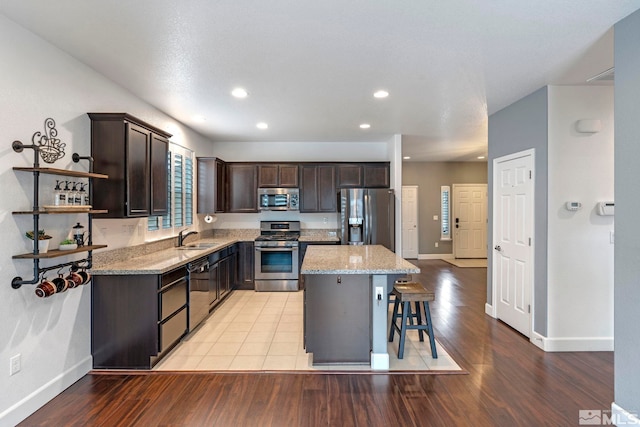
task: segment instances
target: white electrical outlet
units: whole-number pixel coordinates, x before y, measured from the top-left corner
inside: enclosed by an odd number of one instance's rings
[[[438,215],[434,215],[433,218],[434,221],[438,221]]]
[[[10,358],[10,376],[11,376],[21,371],[21,354],[17,354]]]
[[[436,242],[434,243],[434,247],[437,247],[435,248],[439,247],[439,243],[437,242]]]
[[[384,292],[383,287],[376,286],[378,287],[375,288],[376,298],[377,299],[382,299]]]

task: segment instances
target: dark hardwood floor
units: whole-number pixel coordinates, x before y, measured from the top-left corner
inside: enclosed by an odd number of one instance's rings
[[[613,398],[613,353],[544,353],[506,325],[484,314],[486,287],[486,268],[458,268],[437,260],[416,262],[422,269],[419,280],[436,291],[436,300],[431,307],[436,337],[469,375],[362,374],[232,373],[164,373],[121,375],[87,375],[24,421],[21,426],[378,426],[577,426],[580,409],[609,409]]]

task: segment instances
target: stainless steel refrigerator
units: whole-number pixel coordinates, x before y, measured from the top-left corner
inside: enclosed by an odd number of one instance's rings
[[[395,197],[393,189],[368,189],[341,189],[339,196],[339,218],[342,244],[365,245],[372,245],[376,244],[383,245],[395,253]]]

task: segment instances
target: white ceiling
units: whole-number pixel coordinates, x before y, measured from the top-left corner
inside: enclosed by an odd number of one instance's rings
[[[403,154],[422,161],[470,161],[487,152],[487,116],[547,84],[584,84],[587,79],[613,66],[611,25],[640,7],[638,0],[401,0],[182,0],[0,0],[0,11],[161,110],[215,141],[388,141],[393,134],[403,134]],[[230,91],[239,85],[247,89],[250,97],[241,100],[230,97]],[[374,99],[372,93],[380,88],[391,92],[387,99]],[[269,124],[268,130],[259,130],[254,125],[261,120]],[[364,122],[372,124],[368,131],[358,128]]]

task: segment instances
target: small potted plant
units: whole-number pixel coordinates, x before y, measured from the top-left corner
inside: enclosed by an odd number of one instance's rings
[[[53,237],[45,233],[45,230],[39,230],[37,236],[38,245],[38,249],[39,253],[47,253],[49,245],[49,240]],[[35,245],[34,233],[32,229],[31,231],[26,232],[26,237],[34,241]]]
[[[59,246],[59,250],[72,250],[77,248],[77,243],[72,239],[66,239],[61,242]]]

